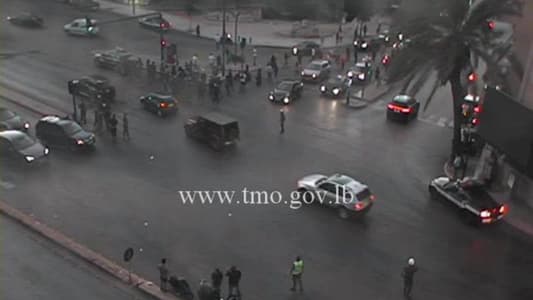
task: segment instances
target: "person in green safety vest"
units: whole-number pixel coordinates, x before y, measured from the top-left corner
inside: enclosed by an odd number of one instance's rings
[[[299,287],[299,291],[303,293],[302,276],[304,269],[304,263],[302,259],[301,259],[298,255],[292,265],[291,271],[290,271],[292,278],[293,285],[292,286],[291,291],[295,291],[297,284]]]

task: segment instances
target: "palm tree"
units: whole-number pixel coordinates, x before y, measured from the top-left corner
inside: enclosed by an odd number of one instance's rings
[[[488,21],[508,16],[516,16],[521,14],[523,4],[522,0],[475,0],[471,5],[468,0],[419,0],[412,6],[418,8],[418,13],[413,13],[409,16],[401,16],[405,20],[399,24],[398,28],[410,41],[408,45],[396,54],[388,71],[389,80],[391,83],[404,81],[404,88],[414,95],[429,81],[434,79],[431,92],[424,106],[425,111],[437,89],[443,85],[450,83],[453,102],[454,127],[452,145],[452,157],[460,153],[462,116],[462,102],[467,92],[467,76],[475,67],[480,59],[484,60],[487,66],[496,66],[497,60],[501,58],[493,54],[491,43],[494,38],[494,33],[488,30]]]

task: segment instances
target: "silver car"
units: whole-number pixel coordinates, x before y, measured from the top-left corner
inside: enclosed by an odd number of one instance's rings
[[[308,64],[301,73],[302,82],[303,81],[319,82],[329,77],[331,68],[331,64],[326,60],[316,60]]]
[[[306,204],[311,203],[316,203],[337,209],[339,216],[344,219],[348,217],[365,213],[370,209],[376,197],[370,191],[368,186],[346,175],[336,174],[328,177],[320,174],[313,174],[300,179],[297,183],[297,191],[300,192],[300,200]]]
[[[49,149],[45,147],[25,133],[17,130],[9,130],[0,132],[0,158],[8,162],[15,162],[23,160],[29,164],[37,162],[35,161],[40,161],[49,154]]]
[[[13,112],[5,108],[1,107],[0,108],[0,131],[5,130],[14,130],[27,131],[30,127],[30,123],[22,119],[20,116]]]
[[[91,37],[97,35],[99,31],[99,27],[95,26],[97,20],[92,19],[80,18],[81,19],[76,19],[68,24],[64,25],[64,30],[67,34],[74,35],[86,36]],[[90,24],[87,23],[90,22]]]

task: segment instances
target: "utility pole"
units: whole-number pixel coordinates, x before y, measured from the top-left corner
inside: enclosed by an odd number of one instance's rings
[[[234,25],[234,33],[235,33],[234,37],[235,41],[234,42],[235,46],[234,47],[234,52],[236,56],[238,52],[238,43],[241,42],[237,40],[238,36],[238,19],[240,14],[238,10],[238,0],[235,0],[235,4]]]
[[[130,0],[132,4],[132,15],[135,16],[136,14],[136,0]]]
[[[222,0],[222,19],[223,17],[222,24],[222,36],[220,41],[218,41],[222,43],[222,75],[225,75],[226,54],[226,46],[225,46],[227,41],[226,24],[226,0]]]

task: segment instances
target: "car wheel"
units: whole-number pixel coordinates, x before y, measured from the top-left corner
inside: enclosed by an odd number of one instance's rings
[[[345,208],[345,207],[342,207],[338,208],[338,214],[341,219],[347,219],[349,217],[349,213],[348,209]]]
[[[157,110],[157,116],[162,117],[163,117],[163,113],[162,110]]]
[[[436,187],[430,186],[429,189],[430,198],[433,200],[437,200],[438,198],[438,193],[435,188]]]

